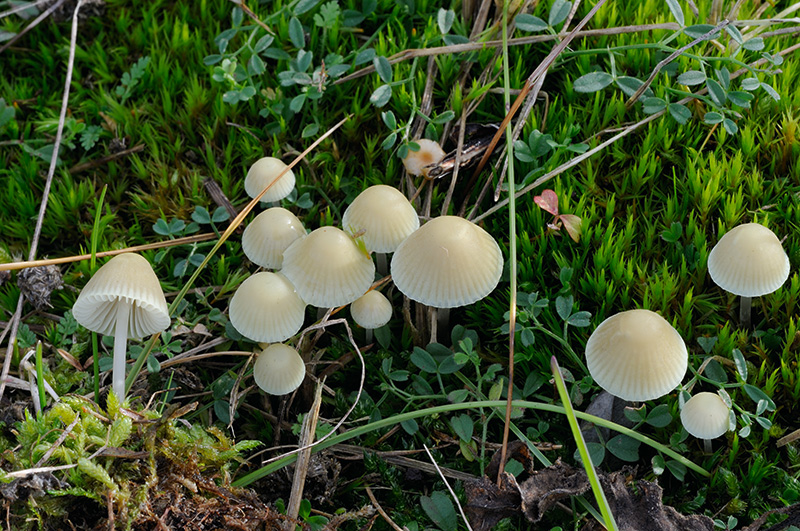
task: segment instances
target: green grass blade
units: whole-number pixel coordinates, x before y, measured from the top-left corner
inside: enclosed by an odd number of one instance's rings
[[[616,531],[618,528],[601,485],[579,426],[556,357],[551,356],[551,368],[559,395],[563,404],[568,421],[579,451],[581,459],[603,518],[603,524],[610,531]]]

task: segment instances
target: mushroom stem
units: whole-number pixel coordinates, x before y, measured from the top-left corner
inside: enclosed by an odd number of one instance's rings
[[[708,454],[712,453],[712,447],[711,440],[709,439],[703,439],[704,447],[704,451],[707,455]]]
[[[749,328],[751,323],[751,312],[752,298],[743,296],[740,299],[740,306],[739,315],[740,325],[746,328]]]
[[[437,315],[438,311],[436,307],[430,307],[430,343],[437,343],[437,333],[438,317]]]
[[[368,345],[373,339],[373,329],[369,328],[368,328],[366,329],[365,330],[365,341]]]
[[[125,374],[128,326],[131,304],[125,303],[121,301],[117,314],[115,329],[115,335],[113,355],[112,388],[120,403],[124,402],[125,396]]]
[[[387,260],[386,253],[375,253],[376,263],[376,268],[378,273],[382,276],[386,276],[389,272],[387,264]]]

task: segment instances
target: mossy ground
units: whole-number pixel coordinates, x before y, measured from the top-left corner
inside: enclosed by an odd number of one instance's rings
[[[347,73],[372,64],[364,49],[386,58],[403,50],[444,45],[435,2],[340,2],[339,18],[325,19],[326,4],[273,2],[250,7],[276,34],[261,65],[250,65],[248,48],[239,57],[244,70],[218,82],[223,34],[229,54],[267,35],[261,29],[251,38],[249,17],[232,17],[233,3],[107,0],[104,11],[80,21],[65,135],[37,255],[59,257],[87,252],[102,187],[106,186],[97,250],[116,249],[188,234],[196,207],[216,210],[203,182],[212,178],[237,209],[248,202],[242,183],[248,166],[262,155],[278,155],[288,161],[346,114],[351,118],[295,169],[298,194],[283,202],[310,227],[340,223],[345,206],[367,185],[402,183],[402,167],[393,150],[380,149],[389,132],[380,113],[391,110],[400,128],[415,120],[428,77],[425,57],[401,61],[385,71],[326,86],[318,100],[310,86],[284,81],[283,71],[303,72],[301,48],[314,53],[308,75],[325,60],[327,69],[364,60]],[[568,327],[567,339],[578,354],[595,325],[616,312],[639,307],[658,311],[678,329],[690,349],[690,365],[696,369],[710,353],[731,361],[737,348],[749,366],[747,383],[762,390],[776,405],[767,430],[755,423],[748,438],[733,432],[714,442],[714,454],[704,454],[699,442],[681,437],[677,392],[659,400],[672,418],[666,426],[640,425],[639,430],[713,472],[710,480],[688,471],[681,480],[668,471],[659,477],[667,502],[686,512],[738,517],[740,524],[800,498],[797,470],[800,454],[792,444],[777,448],[776,440],[795,429],[800,385],[797,363],[800,229],[800,64],[796,52],[788,54],[776,74],[758,73],[781,97],[777,102],[764,91],[755,92],[749,109],[734,107],[737,135],[702,122],[709,102],[690,102],[691,118],[683,125],[665,115],[546,183],[558,196],[561,212],[580,216],[583,229],[578,243],[546,226],[552,218],[532,201],[544,187],[522,197],[517,204],[518,290],[552,301],[537,315],[542,327],[560,336],[565,325],[554,300],[571,296],[572,309],[591,312],[591,327]],[[12,257],[27,256],[60,108],[69,44],[69,23],[46,21],[0,55],[0,95],[15,114],[0,130],[0,246]],[[610,71],[609,48],[618,74],[645,79],[665,54],[654,46],[672,32],[662,30],[579,38],[559,58],[544,83],[548,104],[536,106],[523,132],[523,141],[537,128],[561,145],[585,142],[592,148],[619,128],[644,117],[640,105],[625,109],[626,95],[612,87],[589,95],[574,91],[574,80],[595,69]],[[178,388],[155,396],[154,405],[200,403],[185,419],[199,426],[227,429],[230,396],[239,397],[229,435],[237,440],[262,440],[267,445],[296,443],[289,429],[308,408],[309,389],[287,405],[254,391],[243,357],[221,356],[196,361],[187,375],[165,369],[149,376],[150,392]],[[367,353],[364,393],[347,426],[448,402],[444,396],[479,385],[471,369],[454,374],[421,373],[394,293],[396,312],[387,336]],[[768,225],[781,239],[793,265],[789,280],[776,293],[755,300],[753,330],[738,327],[738,299],[714,286],[705,270],[708,254],[722,232],[750,220]],[[217,351],[247,351],[254,346],[236,336],[224,317],[231,292],[255,268],[245,259],[236,235],[219,250],[177,312],[174,329],[157,345],[156,359],[162,363],[206,340],[221,338]],[[441,446],[434,454],[441,465],[478,475],[490,457],[480,442],[499,442],[503,419],[497,412],[466,410],[457,415],[435,415],[365,434],[354,443],[375,452]],[[31,313],[26,305],[21,346],[46,341],[46,372],[58,394],[91,392],[90,372],[75,377],[55,348],[62,348],[84,363],[91,355],[87,332],[64,318],[91,272],[88,260],[62,267],[66,288],[53,293],[51,310]],[[378,499],[399,525],[431,525],[419,510],[420,497],[445,489],[434,475],[419,479],[375,455],[355,465],[344,463],[335,496],[320,496],[313,507],[327,513],[357,509],[367,503],[363,485],[382,485]],[[582,410],[598,391],[557,340],[534,330],[534,341],[518,341],[516,380],[521,398],[558,402],[547,384],[551,353],[573,374],[572,396]],[[489,298],[451,313],[450,321],[476,333],[484,394],[491,396],[506,369],[486,369],[507,359],[507,337],[501,331],[510,299],[507,277]],[[456,86],[464,61],[473,60],[472,77],[493,61],[494,47],[466,54],[439,54],[432,86],[432,118],[474,102],[483,87],[468,80],[463,91]],[[211,242],[142,253],[152,262],[166,292],[178,292]],[[609,0],[590,23],[591,28],[669,22],[669,12],[661,2],[623,3]],[[532,440],[564,445],[555,453],[571,461],[575,447],[563,416],[528,411],[514,422]],[[324,400],[322,417],[332,419],[344,414],[355,394],[359,371],[357,359],[330,373],[327,384],[337,392]],[[510,47],[510,87],[516,90],[554,44],[548,42]],[[653,85],[654,95],[678,100],[675,74],[701,66],[694,57],[681,57]],[[330,328],[320,344],[323,363],[349,355],[344,330]],[[490,90],[469,121],[498,122],[504,115],[503,95]],[[483,222],[508,257],[508,209],[501,209]],[[729,54],[705,42],[690,50],[695,57],[706,56],[705,69],[739,66],[715,59]],[[20,292],[13,278],[0,287],[0,307],[8,321]],[[707,376],[717,382],[737,383],[733,364],[714,363]],[[652,480],[655,451],[643,445],[638,451],[639,475]],[[561,147],[537,162],[548,171],[576,154]],[[753,413],[757,405],[740,385],[727,389],[734,403]],[[574,516],[557,510],[546,517],[548,524],[570,526],[584,514],[578,505]],[[766,50],[773,54],[797,42],[792,35],[765,38]],[[371,94],[391,80],[392,96],[381,110],[370,103]],[[222,100],[252,82],[258,90],[252,99],[232,104]],[[448,35],[465,35],[470,27],[454,3],[455,19]],[[446,183],[435,183],[430,211],[437,214],[446,193]],[[8,416],[3,437],[4,452],[19,452]],[[2,30],[17,32],[28,22],[13,15],[2,20]],[[231,473],[237,478],[259,467],[258,457]],[[461,440],[465,425],[474,426],[477,445]],[[535,163],[517,161],[517,179],[534,169]],[[531,12],[547,21],[550,6],[541,3]],[[441,136],[445,125],[433,120],[426,133]],[[203,233],[226,226],[200,222],[195,227]],[[32,508],[15,506],[13,515],[22,521]],[[757,16],[749,3],[739,14],[740,20]],[[27,400],[21,391],[9,390],[12,402]],[[527,526],[521,516],[507,523],[512,529]],[[749,63],[760,55],[749,51],[737,58]],[[456,187],[456,207],[469,191]],[[278,497],[262,490],[262,500],[271,504]],[[775,5],[763,16],[773,16],[783,8]],[[709,381],[694,390],[715,390]],[[153,227],[162,218],[168,231]]]

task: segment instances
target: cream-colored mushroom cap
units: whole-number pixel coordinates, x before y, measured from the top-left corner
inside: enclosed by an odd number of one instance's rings
[[[300,297],[310,305],[326,308],[341,306],[351,303],[367,291],[374,279],[375,267],[371,257],[358,247],[352,237],[335,227],[326,226],[316,229],[306,236],[293,242],[285,251],[282,273],[291,281]]]
[[[278,342],[283,341],[296,334],[303,325],[306,305],[296,292],[294,287],[288,279],[280,273],[260,272],[249,277],[238,288],[231,299],[229,306],[229,315],[231,323],[242,335],[256,342]]]
[[[361,192],[345,211],[343,218],[343,227],[353,235],[364,230],[362,238],[365,245],[370,252],[387,253],[394,252],[401,242],[412,233],[419,228],[419,218],[414,208],[408,200],[400,191],[393,187],[385,185],[374,185]]]
[[[755,223],[748,223],[736,227],[727,232],[712,249],[708,258],[708,272],[715,283],[728,292],[745,297],[756,297],[772,293],[782,286],[789,276],[790,262],[778,238],[770,229]]]
[[[399,290],[410,299],[432,307],[443,308],[459,307],[473,303],[489,294],[498,284],[503,268],[503,259],[499,246],[492,236],[475,224],[457,216],[442,216],[430,220],[404,240],[394,253],[391,264],[392,279]]]
[[[266,210],[254,218],[247,226],[242,236],[242,248],[245,254],[251,261],[260,266],[271,269],[281,269],[283,261],[283,253],[290,244],[306,234],[301,221],[292,212],[280,207],[274,207]]]
[[[417,151],[413,151],[409,149],[407,156],[402,160],[405,167],[408,172],[413,175],[418,176],[423,174],[423,167],[440,162],[444,158],[445,153],[441,146],[435,141],[427,139],[420,139],[415,141],[421,148]]]
[[[268,394],[277,395],[285,395],[297,389],[301,384],[305,376],[305,365],[300,355],[295,349],[281,343],[277,343],[269,346],[259,354],[254,364],[253,374],[256,384]]]
[[[149,262],[143,257],[134,253],[125,253],[116,256],[98,269],[80,293],[73,307],[73,315],[80,324],[91,331],[110,336],[115,335],[117,314],[127,315],[127,338],[141,338],[166,329],[170,324],[170,318],[164,295],[159,282]],[[130,305],[129,310],[123,310],[122,305]]]
[[[688,433],[700,439],[711,439],[719,437],[728,431],[729,425],[729,409],[718,393],[702,392],[693,396],[685,403],[680,415],[682,424]]]
[[[353,319],[358,325],[366,329],[377,329],[387,324],[391,318],[392,314],[392,307],[390,301],[381,293],[375,290],[368,292],[350,305],[350,312]]]
[[[287,166],[282,160],[272,157],[264,157],[255,162],[250,168],[245,179],[245,191],[251,198],[255,198],[267,185],[275,180],[278,176]],[[288,170],[280,179],[279,181],[272,185],[262,197],[261,202],[273,202],[278,201],[289,195],[295,184],[295,177],[292,171]]]
[[[603,389],[620,398],[630,401],[641,401],[655,399],[668,393],[682,381],[688,367],[688,353],[684,342],[676,330],[661,316],[649,310],[637,309],[619,313],[607,318],[594,330],[586,344],[587,366],[591,376]]]

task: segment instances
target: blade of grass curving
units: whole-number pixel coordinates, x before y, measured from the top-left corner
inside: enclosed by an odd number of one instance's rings
[[[100,237],[100,220],[108,184],[104,185],[99,198],[96,204],[96,210],[90,242],[90,249],[91,253],[90,264],[90,271],[94,275],[96,264],[97,245]],[[95,401],[99,403],[99,354],[97,333],[92,330],[91,335],[93,362],[93,379],[94,397]]]
[[[301,160],[347,121],[352,115],[348,115],[323,134],[299,155],[270,183],[254,198],[253,198],[231,222],[201,263],[193,273],[176,296],[169,308],[170,315],[175,312],[178,306],[199,275],[226,240],[230,237],[247,216],[258,203],[263,195],[287,172],[297,165]],[[137,358],[126,380],[125,390],[127,394],[160,335],[158,333],[153,335]]]
[[[505,466],[509,434],[509,426],[512,409],[514,373],[514,348],[516,313],[517,274],[515,189],[512,129],[510,120],[505,120],[505,128],[508,166],[509,210],[508,232],[509,246],[510,286],[509,319],[508,387],[501,451],[500,464],[498,468],[497,485],[500,486]],[[504,4],[502,22],[504,98],[505,108],[510,108],[510,82],[508,48],[508,10],[509,0],[505,0]]]
[[[408,420],[451,412],[469,409],[490,408],[501,408],[506,405],[506,401],[496,400],[487,400],[453,404],[449,404],[411,411],[376,421],[347,431],[329,438],[314,447],[313,452],[317,452],[343,442],[374,431],[395,425]],[[574,415],[581,419],[631,437],[676,460],[704,477],[710,477],[710,472],[666,446],[640,433],[605,419],[579,411],[574,411]],[[294,462],[296,455],[292,454],[277,459],[262,467],[245,475],[233,482],[233,486],[244,487],[257,480]],[[525,408],[562,414],[567,414],[563,406],[520,400],[513,400],[512,407]]]
[[[601,485],[584,439],[577,421],[562,374],[555,356],[551,356],[551,368],[559,395],[564,407],[569,424],[580,454],[582,463],[586,472],[597,503],[603,517],[603,524],[610,531],[616,531],[618,528]]]

